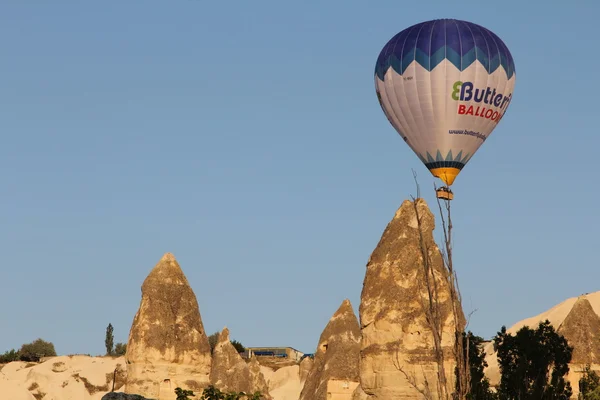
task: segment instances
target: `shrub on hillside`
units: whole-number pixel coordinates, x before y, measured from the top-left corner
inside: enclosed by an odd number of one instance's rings
[[[38,361],[42,357],[56,356],[56,352],[53,343],[45,341],[40,338],[30,343],[22,345],[19,351],[21,361]]]
[[[216,332],[208,336],[208,340],[210,348],[211,354],[212,354],[216,345],[218,341],[219,332]]]
[[[262,394],[258,391],[253,394],[247,394],[244,392],[230,392],[228,393],[222,392],[217,388],[211,385],[204,389],[200,398],[202,400],[262,400]],[[184,390],[179,387],[174,390],[177,396],[177,400],[190,400],[190,396],[191,397],[197,396],[190,390]]]
[[[118,356],[122,356],[126,354],[127,343],[117,343],[115,346],[114,351],[114,355]]]
[[[14,361],[18,361],[20,356],[19,352],[14,349],[9,350],[11,351],[6,351],[4,354],[0,355],[0,363],[9,363]]]

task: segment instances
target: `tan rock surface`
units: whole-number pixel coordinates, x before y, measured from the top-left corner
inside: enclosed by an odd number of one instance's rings
[[[576,301],[571,310],[559,327],[557,332],[564,336],[570,345],[574,347],[571,363],[583,365],[588,364],[600,364],[600,318],[594,311],[588,299],[584,297],[580,297]]]
[[[274,400],[298,400],[302,387],[300,383],[299,372],[299,365],[293,365],[280,368],[273,372],[268,378],[269,391]],[[265,376],[270,375],[263,372]]]
[[[362,390],[373,398],[382,399],[419,399],[423,397],[408,380],[407,376],[411,378],[420,390],[424,390],[425,376],[432,392],[436,394],[437,368],[433,351],[433,341],[431,331],[427,323],[421,300],[427,301],[423,263],[417,217],[413,202],[407,200],[403,203],[387,226],[377,246],[369,259],[361,296],[360,315],[362,333],[360,370]],[[450,392],[454,385],[454,362],[452,354],[454,339],[454,323],[448,286],[440,252],[433,239],[434,217],[424,199],[417,199],[416,204],[421,220],[423,242],[428,248],[432,268],[438,282],[441,319],[443,327],[442,346],[446,360],[445,369],[448,378],[447,386]],[[461,309],[460,319],[464,323]]]
[[[233,391],[237,392],[242,391],[247,392],[251,391],[251,385],[250,373],[248,365],[241,357],[230,341],[229,329],[225,328],[219,334],[217,343],[214,349],[213,354],[212,367],[210,376],[210,380],[213,385],[222,391],[228,392]]]
[[[252,357],[249,364],[248,364],[250,376],[250,382],[251,392],[253,393],[257,391],[261,392],[263,394],[264,400],[270,400],[269,388],[265,377],[262,372],[261,367],[256,357]]]
[[[300,362],[299,367],[299,375],[301,383],[303,386],[305,384],[306,380],[310,373],[314,365],[314,359],[310,357],[306,357]]]
[[[368,400],[370,399],[369,395],[368,395],[363,391],[361,385],[357,386],[353,394],[352,399],[353,400]]]
[[[313,365],[303,387],[299,400],[325,400],[329,398],[328,393],[338,398],[346,389],[348,393],[349,400],[359,379],[360,327],[349,300],[345,300],[334,314],[325,328],[320,337]],[[328,391],[328,387],[334,388]],[[353,387],[351,383],[356,383]]]
[[[209,382],[211,363],[210,349],[207,336],[204,329],[196,297],[174,256],[170,253],[166,253],[149,274],[142,285],[142,297],[139,309],[134,318],[130,331],[126,354],[128,377],[126,393],[135,393],[147,397],[163,400],[176,398],[174,390],[177,386],[197,392],[202,390]]]

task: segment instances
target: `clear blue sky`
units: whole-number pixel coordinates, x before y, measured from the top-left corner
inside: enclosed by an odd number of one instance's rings
[[[571,296],[600,289],[598,188],[595,180],[598,139],[598,5],[594,2],[532,4],[526,1],[481,2],[319,1],[210,2],[197,0],[44,1],[8,1],[1,3],[0,222],[0,352],[41,337],[54,343],[58,353],[104,353],[105,326],[114,324],[116,341],[125,342],[141,297],[140,285],[164,252],[174,252],[196,294],[207,333],[230,327],[232,337],[249,346],[286,345],[312,352],[327,321],[346,297],[358,312],[366,262],[400,203],[416,193],[410,169],[417,170],[427,201],[434,207],[433,178],[387,122],[376,99],[373,80],[374,64],[381,48],[397,32],[417,22],[437,18],[459,18],[482,24],[500,36],[511,50],[516,63],[517,81],[514,97],[506,116],[454,184],[455,258],[466,312],[476,308],[469,328],[488,339],[504,325],[541,312]]]

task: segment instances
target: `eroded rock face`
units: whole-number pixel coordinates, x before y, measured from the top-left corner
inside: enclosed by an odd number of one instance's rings
[[[268,385],[266,379],[261,370],[261,367],[256,357],[252,357],[250,363],[248,364],[250,376],[250,387],[252,393],[259,391],[263,396],[264,400],[271,400],[271,395],[270,397]]]
[[[293,365],[291,366],[286,366],[278,369],[271,374],[268,379],[269,391],[273,398],[277,400],[298,400],[302,388],[300,384],[299,371],[299,365]]]
[[[446,360],[445,371],[448,378],[447,386],[450,392],[454,385],[454,363],[452,352],[454,341],[454,322],[448,286],[440,252],[433,239],[434,217],[423,199],[417,199],[416,203],[405,200],[385,230],[368,263],[361,296],[360,313],[362,335],[360,368],[362,390],[372,398],[383,399],[419,399],[423,397],[414,386],[424,390],[425,376],[436,399],[437,367],[434,355],[432,334],[426,319],[422,301],[428,301],[425,283],[422,252],[415,203],[420,215],[423,243],[428,250],[430,265],[436,276],[440,314],[443,327],[442,346]],[[464,317],[460,309],[459,319],[464,325]]]
[[[345,300],[330,320],[320,337],[318,346],[313,365],[304,384],[299,400],[325,400],[331,398],[340,399],[344,398],[351,399],[354,390],[359,382],[360,327],[349,300]],[[328,398],[328,392],[332,394]],[[347,392],[347,396],[343,395]]]
[[[238,392],[240,391],[249,392],[251,389],[251,381],[249,368],[230,341],[229,329],[225,328],[219,334],[218,340],[213,352],[213,358],[210,379],[211,383],[221,390],[227,392],[234,391]]]
[[[357,386],[353,394],[352,399],[353,400],[369,400],[370,397],[363,391],[361,385]]]
[[[573,351],[571,364],[581,365],[592,364],[600,364],[600,318],[593,309],[588,299],[584,297],[580,297],[576,301],[571,310],[557,330],[557,332],[566,338],[570,346],[573,346]]]
[[[129,335],[126,354],[128,378],[125,392],[163,400],[176,398],[174,391],[177,386],[199,392],[208,385],[211,366],[210,346],[202,322],[196,297],[174,256],[170,253],[166,253],[146,278],[142,286],[142,297],[139,309],[135,316]]]
[[[299,367],[299,371],[300,381],[303,386],[310,373],[314,365],[314,361],[313,358],[309,357],[305,357],[300,363]]]
[[[271,400],[267,383],[257,359],[253,357],[248,364],[242,358],[231,342],[229,330],[225,328],[220,333],[212,355],[213,359],[210,380],[213,385],[224,392],[229,392],[233,391],[237,392],[254,393],[259,390],[263,396],[264,400]]]

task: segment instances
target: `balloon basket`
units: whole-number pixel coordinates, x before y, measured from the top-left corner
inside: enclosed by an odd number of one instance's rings
[[[454,196],[452,191],[447,187],[442,187],[436,190],[436,195],[438,199],[451,200],[453,200]]]

